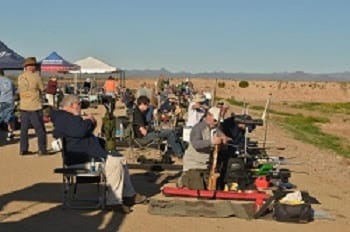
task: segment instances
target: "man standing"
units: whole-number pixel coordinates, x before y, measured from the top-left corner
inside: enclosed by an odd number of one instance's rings
[[[41,95],[44,91],[44,87],[40,76],[37,72],[37,63],[35,57],[27,57],[24,62],[24,71],[18,78],[18,87],[20,98],[21,125],[20,140],[20,155],[24,155],[29,154],[28,133],[29,126],[32,125],[38,138],[38,149],[39,147],[38,155],[47,155],[46,145],[47,143],[46,132],[43,120],[42,101]]]
[[[4,121],[7,125],[8,129],[8,134],[6,140],[10,142],[13,138],[14,122],[14,99],[13,97],[15,93],[15,88],[11,80],[8,78],[4,76],[4,72],[0,69],[0,123]]]
[[[119,94],[118,85],[117,81],[112,77],[114,76],[109,76],[107,80],[105,82],[103,87],[105,95],[107,96],[111,96],[114,99],[117,97],[115,96]]]
[[[58,85],[56,76],[51,76],[47,84],[46,91],[46,99],[48,100],[48,104],[53,107],[57,106],[56,105],[55,96],[57,91],[57,87]]]

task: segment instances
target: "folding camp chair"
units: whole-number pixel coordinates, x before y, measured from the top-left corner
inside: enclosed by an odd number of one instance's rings
[[[129,112],[128,119],[128,121],[124,120],[124,125],[123,123],[124,128],[123,133],[123,140],[126,141],[127,145],[129,148],[129,153],[134,154],[139,151],[145,151],[149,149],[153,149],[159,151],[159,155],[162,160],[163,160],[165,156],[164,156],[167,150],[167,144],[165,140],[160,138],[155,139],[141,138],[136,138],[134,129],[133,124],[133,112]]]
[[[97,209],[99,208],[104,209],[105,205],[107,188],[106,183],[106,179],[103,168],[102,162],[96,162],[96,164],[94,160],[85,164],[68,166],[66,163],[67,152],[65,149],[65,140],[61,138],[61,145],[62,143],[61,151],[63,162],[62,168],[58,168],[54,169],[54,173],[62,174],[63,178],[63,197],[62,202],[64,208],[77,209]],[[95,193],[91,197],[92,193],[87,195],[86,191],[78,191],[78,187],[82,184],[88,184],[95,188]]]

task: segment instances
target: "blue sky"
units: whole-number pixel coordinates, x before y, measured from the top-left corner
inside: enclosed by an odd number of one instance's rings
[[[24,1],[1,1],[0,40],[23,56],[37,56],[40,60],[52,51],[56,51],[71,62],[89,56],[93,56],[124,69],[158,69],[162,67],[174,72],[181,71],[199,72],[210,71],[243,72],[257,72],[261,73],[302,71],[316,73],[322,73],[350,71],[350,1],[346,0],[200,0],[70,0],[54,0],[48,1],[36,0]]]

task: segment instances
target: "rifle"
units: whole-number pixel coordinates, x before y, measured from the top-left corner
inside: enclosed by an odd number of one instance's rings
[[[216,172],[217,160],[218,156],[219,146],[218,144],[215,144],[212,156],[212,164],[210,169],[210,173],[208,183],[208,190],[216,190],[217,181],[218,177],[219,179],[220,173]],[[215,106],[216,102],[216,93],[217,79],[216,77],[214,92],[213,92],[211,105],[212,107]],[[219,123],[221,122],[218,122],[217,128],[219,127]]]
[[[220,174],[216,172],[217,161],[218,155],[219,145],[216,144],[214,147],[213,156],[213,161],[211,166],[209,179],[208,184],[208,190],[216,190],[217,180],[219,178]]]

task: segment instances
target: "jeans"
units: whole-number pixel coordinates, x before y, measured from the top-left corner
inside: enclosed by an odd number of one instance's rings
[[[28,132],[30,125],[32,125],[38,138],[38,147],[41,152],[46,152],[47,139],[45,126],[43,120],[43,113],[42,109],[37,111],[21,111],[21,120],[20,141],[20,152],[24,152],[28,151],[29,146],[28,141]]]
[[[153,125],[154,123],[153,115],[154,107],[151,105],[149,105],[149,107],[146,113],[145,118],[146,116],[146,121],[148,124],[149,125]]]
[[[181,157],[183,156],[184,152],[182,145],[178,140],[174,131],[174,130],[167,129],[163,129],[159,131],[153,131],[147,134],[144,138],[147,139],[154,139],[158,138],[167,139],[168,144],[170,145],[172,150],[176,156]]]

